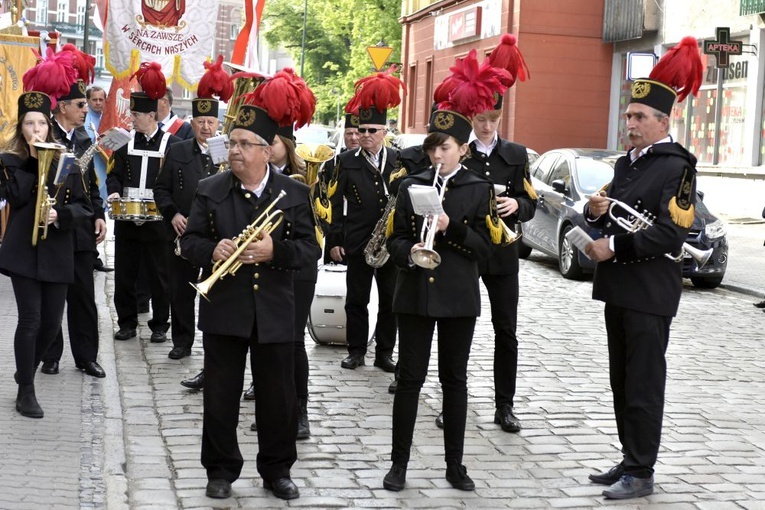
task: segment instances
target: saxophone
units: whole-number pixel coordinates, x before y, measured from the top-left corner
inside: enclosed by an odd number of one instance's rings
[[[372,235],[364,250],[365,261],[370,266],[374,268],[380,268],[387,262],[389,255],[386,246],[386,233],[388,218],[395,208],[396,198],[394,195],[390,195],[386,208],[372,231]]]
[[[83,153],[81,157],[77,159],[75,163],[81,172],[82,173],[86,173],[87,169],[90,162],[98,151],[99,151],[100,147],[97,142],[96,143],[92,143],[90,147]]]

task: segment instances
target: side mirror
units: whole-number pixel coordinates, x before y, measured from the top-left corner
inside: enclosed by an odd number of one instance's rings
[[[551,186],[552,184],[552,189],[556,192],[563,194],[567,191],[565,183],[563,180],[558,179],[553,181],[552,180]]]

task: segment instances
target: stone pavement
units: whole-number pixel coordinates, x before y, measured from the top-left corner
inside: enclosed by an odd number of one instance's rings
[[[649,497],[622,503],[607,502],[600,495],[602,487],[587,483],[587,473],[612,466],[620,457],[611,407],[601,303],[590,300],[591,283],[562,280],[552,259],[536,254],[521,263],[521,299],[519,309],[520,362],[516,410],[525,427],[520,434],[506,434],[493,424],[492,335],[488,312],[478,322],[469,368],[469,410],[464,461],[478,488],[473,494],[453,490],[444,479],[442,434],[432,423],[442,404],[434,366],[423,390],[406,490],[396,494],[382,489],[382,478],[389,467],[392,396],[386,392],[391,377],[370,365],[350,372],[339,367],[345,349],[319,345],[306,338],[311,369],[309,413],[313,437],[298,444],[299,459],[291,472],[301,491],[301,499],[283,503],[265,491],[255,469],[256,434],[248,430],[254,415],[252,404],[241,402],[240,442],[246,460],[242,476],[233,486],[234,498],[218,501],[204,497],[205,474],[200,464],[201,395],[182,388],[177,382],[197,372],[202,365],[201,343],[196,343],[192,357],[177,362],[166,358],[171,344],[150,344],[144,315],[139,341],[113,342],[113,276],[98,273],[97,281],[102,344],[99,360],[109,375],[100,381],[75,371],[68,351],[58,376],[37,375],[38,395],[47,416],[42,420],[23,419],[14,411],[15,386],[12,382],[15,309],[9,279],[0,277],[0,350],[5,381],[0,391],[0,509],[36,508],[184,509],[207,508],[602,508],[765,509],[765,360],[761,334],[765,314],[751,306],[753,297],[724,287],[709,291],[687,286],[669,345],[667,398],[662,449],[656,469],[657,492]],[[731,255],[730,275],[754,294],[765,293],[759,256],[765,225],[732,225],[730,237],[745,239],[747,266],[739,267],[742,257]]]

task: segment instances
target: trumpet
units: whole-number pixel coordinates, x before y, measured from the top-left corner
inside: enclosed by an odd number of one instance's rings
[[[628,232],[632,233],[649,228],[653,225],[654,216],[647,212],[641,213],[623,202],[609,197],[605,197],[610,203],[608,213],[609,217],[618,225]],[[690,245],[684,242],[679,254],[666,253],[664,256],[676,262],[681,262],[686,254],[693,258],[697,263],[699,270],[707,263],[713,252],[712,248],[705,250],[701,250]],[[617,207],[622,209],[628,216],[627,218],[615,215],[614,210]],[[631,221],[628,217],[632,217]]]
[[[32,245],[37,246],[38,240],[42,240],[46,239],[48,230],[48,220],[51,208],[56,204],[56,200],[48,195],[47,183],[50,166],[56,153],[65,148],[62,144],[43,142],[38,142],[33,144],[37,151],[38,159],[38,183],[35,207],[35,213],[32,236]]]
[[[521,234],[517,233],[512,229],[499,217],[499,223],[503,231],[502,240],[502,246],[508,246],[517,241],[521,238]],[[494,184],[495,194],[498,196],[506,191],[506,187],[498,184]]]
[[[441,256],[434,249],[434,241],[437,228],[438,219],[441,214],[436,214],[424,218],[421,234],[421,239],[423,240],[424,246],[414,249],[411,254],[412,260],[417,266],[427,269],[435,269],[441,262]],[[433,187],[435,187],[440,171],[442,165],[440,162],[436,167]],[[443,201],[444,194],[446,189],[446,184],[444,181],[439,194],[439,200]],[[427,229],[427,234],[424,233]]]
[[[271,211],[279,200],[285,196],[286,192],[282,190],[279,194],[258,217],[237,236],[232,240],[238,245],[233,254],[226,259],[215,263],[212,274],[205,280],[196,284],[190,283],[199,293],[204,298],[209,301],[208,294],[215,283],[227,275],[234,275],[242,265],[238,258],[252,242],[260,240],[264,234],[271,234],[283,219],[283,212],[279,210]]]

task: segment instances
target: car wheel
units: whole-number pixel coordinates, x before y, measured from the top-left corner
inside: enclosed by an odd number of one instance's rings
[[[570,225],[567,225],[562,232],[559,243],[559,251],[558,255],[560,272],[564,278],[568,279],[577,280],[582,279],[584,274],[579,262],[579,253],[577,248],[566,238],[566,234],[574,228]]]
[[[722,282],[723,278],[722,277],[716,278],[708,278],[690,277],[691,281],[695,287],[706,289],[713,289],[719,287]]]

